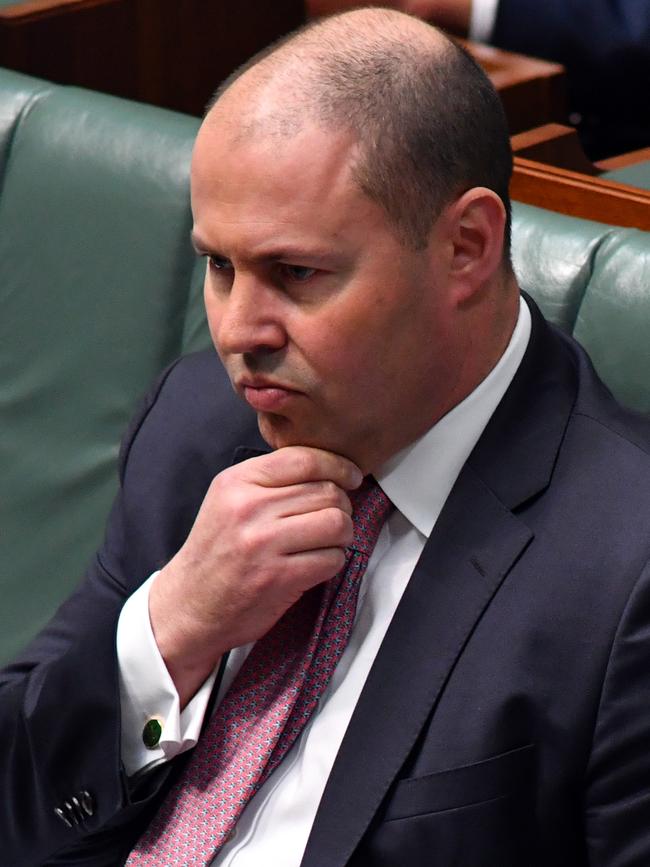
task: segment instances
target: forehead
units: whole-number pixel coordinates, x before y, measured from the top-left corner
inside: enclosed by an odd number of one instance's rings
[[[357,146],[350,134],[327,130],[311,122],[286,135],[275,129],[253,124],[233,132],[232,120],[208,119],[202,127],[195,146],[191,169],[192,203],[196,235],[214,245],[238,244],[250,248],[267,241],[270,235],[300,235],[303,239],[312,235],[320,241],[342,242],[362,222],[366,231],[379,229],[386,221],[383,211],[362,192],[353,177]]]

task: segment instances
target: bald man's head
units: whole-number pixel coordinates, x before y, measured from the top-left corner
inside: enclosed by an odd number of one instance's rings
[[[510,209],[508,191],[512,162],[508,133],[501,103],[489,80],[469,55],[439,31],[420,20],[391,10],[370,8],[337,15],[307,26],[249,61],[220,86],[205,121],[216,124],[236,142],[263,137],[278,142],[297,133],[307,122],[351,134],[358,145],[353,175],[363,191],[385,209],[403,243],[417,249],[426,245],[433,224],[444,206],[470,188],[481,186],[494,190],[503,200],[508,214],[505,257],[509,239]]]

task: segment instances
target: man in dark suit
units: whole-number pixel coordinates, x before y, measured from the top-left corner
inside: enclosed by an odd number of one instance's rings
[[[120,489],[104,543],[83,583],[44,631],[2,676],[0,777],[7,795],[0,818],[4,858],[11,866],[132,864],[425,865],[476,867],[634,867],[650,859],[650,533],[650,425],[618,408],[575,343],[549,327],[529,299],[521,299],[507,256],[509,144],[497,96],[473,62],[429,27],[395,12],[357,11],[302,32],[225,85],[199,133],[192,164],[193,242],[208,261],[204,298],[217,351],[182,359],[163,375],[123,440]],[[193,765],[254,652],[304,600],[319,599],[357,540],[356,488],[371,473],[394,504],[363,576],[354,626],[327,685],[277,768],[241,804],[236,822],[207,858],[188,854],[194,833],[166,841],[168,808],[195,794]],[[218,820],[223,792],[201,788],[208,825]]]

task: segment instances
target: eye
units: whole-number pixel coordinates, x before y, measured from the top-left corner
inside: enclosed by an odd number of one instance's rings
[[[223,257],[215,255],[208,255],[208,260],[210,269],[214,271],[222,271],[231,270],[232,266],[231,262],[227,259]]]
[[[299,283],[305,282],[315,275],[317,273],[317,269],[304,266],[286,264],[282,264],[281,267],[283,272],[291,281]]]

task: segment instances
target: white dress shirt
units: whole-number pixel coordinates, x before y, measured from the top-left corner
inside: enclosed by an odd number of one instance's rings
[[[396,509],[383,527],[362,582],[351,639],[311,720],[280,765],[245,808],[234,833],[212,863],[218,867],[257,867],[261,864],[298,867],[333,763],[377,652],[415,566],[460,471],[520,365],[530,336],[530,312],[522,299],[518,320],[508,347],[496,366],[477,388],[422,437],[392,458],[376,478]],[[121,676],[122,728],[122,756],[128,774],[133,775],[170,758],[196,744],[215,674],[180,714],[178,696],[155,643],[148,616],[148,592],[153,576],[126,601],[118,626],[117,642]],[[218,703],[242,664],[252,645],[231,651],[217,698]],[[147,750],[142,741],[142,725],[154,716],[163,723],[163,733],[158,748]]]
[[[499,0],[473,0],[471,8],[469,34],[469,38],[476,41],[485,42],[489,42],[494,28]]]

